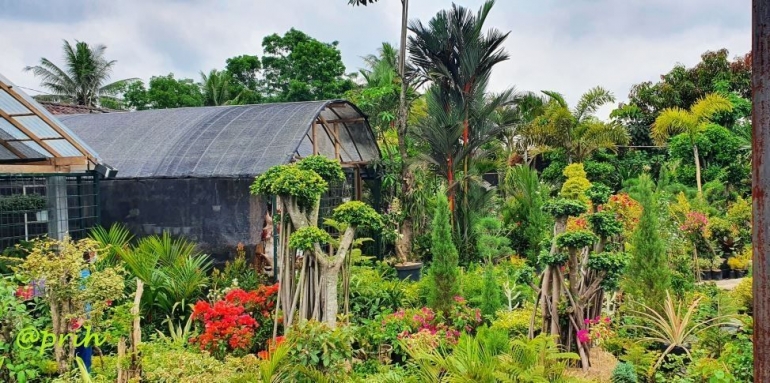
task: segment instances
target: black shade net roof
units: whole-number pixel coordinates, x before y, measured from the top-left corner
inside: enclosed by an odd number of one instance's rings
[[[81,139],[96,150],[104,161],[118,170],[117,178],[171,178],[248,177],[260,174],[273,166],[288,163],[296,156],[304,157],[313,154],[313,136],[317,141],[318,153],[335,158],[335,128],[324,129],[323,125],[317,126],[314,133],[312,127],[319,118],[330,126],[334,125],[339,139],[338,151],[343,162],[366,163],[380,158],[379,150],[371,129],[362,112],[350,102],[340,100],[306,102],[169,109],[115,113],[59,116],[60,120]]]

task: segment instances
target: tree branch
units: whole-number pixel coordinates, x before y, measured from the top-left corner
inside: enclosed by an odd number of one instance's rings
[[[356,227],[351,225],[349,225],[346,229],[343,235],[338,248],[337,253],[334,260],[334,267],[338,267],[341,266],[347,256],[347,252],[348,253],[355,237]]]

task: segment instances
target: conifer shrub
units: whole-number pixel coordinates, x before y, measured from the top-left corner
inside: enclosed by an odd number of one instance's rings
[[[429,280],[427,288],[427,304],[436,311],[446,313],[450,311],[455,297],[459,295],[459,269],[458,264],[459,258],[452,237],[449,215],[450,214],[447,197],[442,192],[437,199],[431,235],[432,244],[431,249],[433,260],[429,270]]]

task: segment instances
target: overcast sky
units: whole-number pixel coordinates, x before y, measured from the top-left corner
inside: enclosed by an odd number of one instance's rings
[[[261,54],[261,38],[272,33],[282,34],[293,26],[322,41],[338,41],[348,73],[357,70],[361,64],[361,56],[372,53],[386,40],[397,45],[400,25],[400,0],[380,0],[379,4],[356,8],[347,5],[348,0],[138,0],[127,1],[98,0],[0,0],[0,72],[20,86],[41,90],[36,77],[22,71],[23,67],[36,64],[42,56],[60,64],[62,39],[106,44],[108,58],[118,60],[112,79],[135,77],[143,79],[172,72],[178,77],[199,78],[199,71],[224,67],[225,58],[243,54]],[[512,58],[494,69],[492,91],[514,86],[519,90],[558,90],[572,103],[588,88],[601,85],[613,91],[621,102],[626,98],[631,84],[655,79],[678,63],[694,65],[703,51],[727,48],[732,56],[745,54],[751,47],[751,0],[498,0],[486,25],[511,33],[504,46]],[[411,0],[410,19],[418,18],[426,21],[438,11],[451,5],[450,0]],[[464,0],[457,3],[477,10],[483,0]]]

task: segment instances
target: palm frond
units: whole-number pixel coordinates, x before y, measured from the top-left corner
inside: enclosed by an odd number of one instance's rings
[[[682,133],[687,133],[694,134],[698,127],[697,119],[689,112],[680,108],[675,107],[663,110],[656,119],[651,128],[651,135],[653,139],[657,144],[662,145],[667,141],[669,137]]]
[[[593,116],[596,111],[602,106],[615,101],[614,95],[609,91],[601,87],[597,86],[582,95],[576,106],[574,113],[575,117],[578,122],[583,121],[584,118]]]
[[[99,226],[92,229],[89,235],[91,238],[98,242],[105,251],[104,261],[108,264],[115,265],[120,258],[119,249],[127,249],[129,244],[133,238],[133,236],[129,230],[122,224],[118,223],[114,223],[109,229]]]
[[[712,117],[718,113],[732,111],[733,107],[732,103],[725,97],[716,93],[711,93],[706,95],[691,106],[691,112],[696,120],[704,122],[706,121],[710,121]]]

